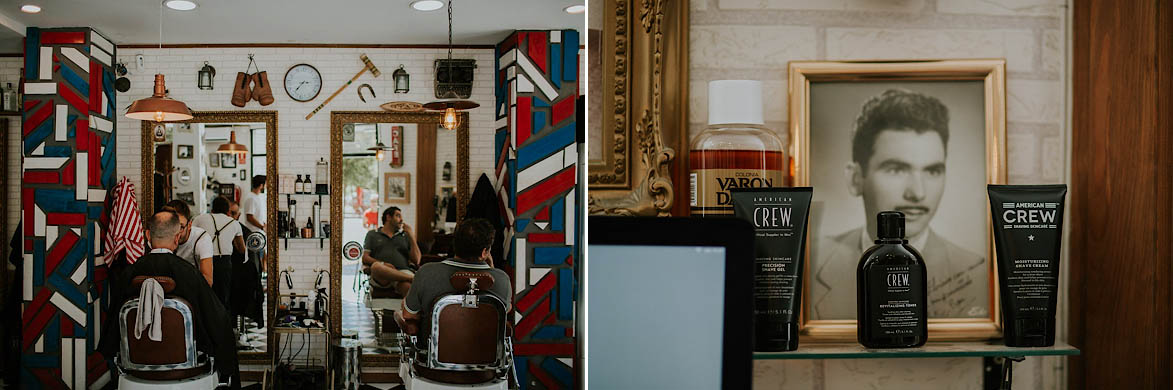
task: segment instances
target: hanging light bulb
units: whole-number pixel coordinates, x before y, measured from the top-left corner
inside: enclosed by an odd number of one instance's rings
[[[442,124],[445,128],[449,130],[453,130],[457,127],[458,123],[458,116],[456,112],[455,108],[449,107],[445,109],[445,111],[442,122]]]
[[[154,83],[154,90],[152,96],[137,100],[131,104],[126,114],[127,118],[141,120],[153,120],[157,122],[182,121],[192,119],[193,115],[188,107],[181,101],[175,100],[168,97],[163,74],[156,73]],[[162,43],[162,2],[160,2],[160,50]]]
[[[375,152],[375,156],[378,161],[384,161],[385,157],[385,151],[390,149],[382,143],[378,142],[376,146],[366,149]]]
[[[479,107],[479,104],[473,101],[460,99],[457,95],[455,91],[449,90],[443,97],[444,100],[440,100],[427,103],[423,105],[423,108],[434,111],[443,111],[443,115],[441,121],[442,126],[448,130],[455,130],[459,125],[459,116],[457,112],[471,109]],[[452,39],[452,5],[450,0],[448,6],[448,44],[448,77],[450,82],[453,77],[454,73],[452,69],[452,50],[453,46]]]

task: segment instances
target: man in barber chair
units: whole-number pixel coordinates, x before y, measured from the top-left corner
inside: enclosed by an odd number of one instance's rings
[[[131,280],[137,276],[155,276],[170,277],[176,284],[171,294],[189,301],[193,315],[194,337],[198,351],[214,356],[216,369],[222,382],[231,380],[233,390],[240,388],[236,347],[231,327],[226,325],[233,323],[229,314],[198,270],[186,261],[173,253],[179,245],[181,232],[180,217],[172,211],[161,211],[148,219],[146,236],[154,249],[125,270],[125,276],[121,280]],[[121,342],[118,314],[108,315],[99,347],[104,356],[111,358],[117,354]],[[111,289],[118,294],[111,297],[110,311],[116,311],[127,301],[137,297],[137,293],[131,296],[133,289]]]
[[[405,296],[412,286],[415,275],[411,268],[418,266],[421,254],[414,232],[411,227],[404,222],[400,208],[392,206],[386,209],[382,215],[383,225],[380,229],[369,231],[364,240],[364,250],[362,259],[365,272],[369,272],[371,285],[375,288],[384,289],[393,289],[400,296]]]
[[[421,310],[425,309],[438,298],[447,294],[463,292],[452,287],[449,280],[456,272],[488,272],[495,281],[487,291],[505,303],[507,312],[511,307],[511,297],[512,291],[509,277],[504,271],[490,266],[492,260],[490,251],[496,232],[493,226],[486,220],[478,218],[471,218],[462,222],[456,227],[454,242],[454,258],[435,263],[425,264],[415,276],[415,281],[403,301],[401,313],[405,331],[414,335],[414,323],[418,322]]]

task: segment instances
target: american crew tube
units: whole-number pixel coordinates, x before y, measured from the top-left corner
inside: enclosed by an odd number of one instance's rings
[[[1055,341],[1055,320],[1064,202],[1067,189],[1066,185],[988,185],[997,254],[998,271],[1005,345],[1016,347],[1053,346]]]
[[[755,228],[754,309],[755,351],[792,351],[798,348],[797,313],[801,303],[802,281],[808,216],[812,193],[812,187],[789,187],[785,188],[739,188],[731,191],[734,216],[751,222]]]

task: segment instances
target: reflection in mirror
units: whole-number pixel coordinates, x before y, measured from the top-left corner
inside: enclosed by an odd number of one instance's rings
[[[399,309],[402,297],[410,285],[410,274],[417,270],[420,260],[448,256],[446,239],[456,223],[458,143],[457,132],[435,128],[435,123],[348,123],[343,125],[341,148],[342,204],[341,242],[361,245],[362,252],[344,259],[342,265],[342,326],[344,335],[355,335],[363,344],[362,353],[370,355],[397,353],[395,340],[397,329],[390,311]],[[364,257],[369,257],[368,265],[364,265]]]
[[[168,207],[178,213],[184,226],[181,245],[175,253],[200,270],[233,317],[239,352],[244,353],[264,353],[267,349],[265,282],[266,273],[262,263],[264,238],[260,240],[260,251],[250,251],[244,242],[252,232],[261,232],[263,228],[247,222],[247,215],[252,214],[258,221],[266,221],[267,195],[252,193],[253,176],[266,174],[266,123],[168,123],[165,141],[154,143],[153,207],[156,211]]]

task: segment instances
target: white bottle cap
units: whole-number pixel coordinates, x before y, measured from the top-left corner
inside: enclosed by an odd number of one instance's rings
[[[762,85],[760,81],[752,80],[715,80],[709,82],[709,110],[708,125],[723,124],[752,124],[763,125]]]

